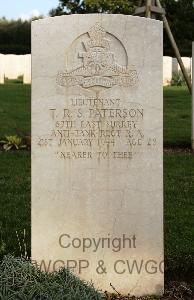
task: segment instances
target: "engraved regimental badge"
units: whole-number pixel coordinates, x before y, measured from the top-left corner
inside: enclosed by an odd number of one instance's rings
[[[124,66],[116,62],[115,53],[111,52],[111,46],[110,39],[107,38],[108,33],[105,30],[100,24],[101,23],[97,23],[88,31],[86,40],[81,42],[83,46],[84,51],[78,53],[78,58],[81,59],[82,64],[79,66],[71,70],[67,70],[59,72],[57,76],[57,85],[66,87],[71,86],[80,86],[84,88],[100,87],[105,88],[110,88],[116,85],[125,87],[129,86],[133,86],[137,84],[138,78],[137,71],[134,69],[128,69],[128,62]],[[109,34],[110,38],[114,36]]]

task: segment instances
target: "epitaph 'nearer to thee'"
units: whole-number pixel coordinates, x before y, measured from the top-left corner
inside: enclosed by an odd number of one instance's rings
[[[163,55],[162,22],[138,17],[119,15],[90,14],[64,16],[39,20],[32,23],[32,259],[48,271],[53,272],[64,266],[70,268],[82,279],[94,282],[94,287],[114,293],[113,287],[121,294],[141,295],[163,293],[163,134],[162,59]]]

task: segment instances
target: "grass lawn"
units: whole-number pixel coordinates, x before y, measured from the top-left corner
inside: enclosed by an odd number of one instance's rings
[[[16,130],[18,129],[26,132],[30,132],[31,114],[31,85],[15,84],[6,84],[4,85],[0,85],[0,137],[7,135],[12,135],[16,134]]]
[[[24,151],[20,151],[16,152],[0,152],[0,224],[0,256],[2,259],[2,255],[10,252],[15,254],[16,256],[20,256],[21,252],[18,239],[19,238],[22,248],[22,254],[24,254],[24,244],[27,244],[28,254],[29,256],[30,252],[30,222],[31,208],[30,201],[31,195],[30,186],[31,182],[30,161],[30,152]],[[24,242],[24,230],[26,230],[26,236]],[[17,231],[18,237],[16,233]]]
[[[194,280],[194,205],[193,201],[194,195],[194,155],[190,153],[179,153],[173,152],[164,155],[164,186],[165,242],[166,276],[166,280],[183,280],[193,284]],[[7,253],[11,253],[18,256],[25,253],[25,247],[27,247],[28,256],[30,253],[30,153],[26,151],[19,151],[7,153],[0,151],[0,257]],[[191,126],[191,98],[186,88],[182,87],[166,87],[164,90],[164,145],[171,146],[186,147],[190,146]],[[30,86],[18,84],[8,84],[4,85],[0,85],[0,138],[7,134],[15,134],[17,128],[25,132],[30,131]],[[19,237],[19,242],[16,232],[17,230]]]
[[[170,279],[188,281],[194,286],[194,201],[193,203],[194,195],[194,155],[184,154],[172,154],[164,156],[164,217],[165,255],[167,271],[166,274]]]
[[[191,141],[191,96],[188,92],[188,89],[185,87],[165,87],[164,90],[164,145],[173,146],[190,147]]]

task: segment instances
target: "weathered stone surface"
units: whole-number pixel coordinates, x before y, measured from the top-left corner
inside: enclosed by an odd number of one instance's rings
[[[121,293],[129,293],[137,295],[148,294],[161,294],[163,290],[163,275],[161,271],[163,256],[163,161],[162,156],[163,140],[162,136],[163,128],[162,65],[162,23],[154,20],[130,16],[94,14],[90,15],[75,15],[49,18],[33,22],[32,27],[32,203],[32,258],[40,263],[44,261],[50,271],[55,270],[64,265],[73,267],[76,260],[75,274],[88,281],[93,281],[97,288],[113,292],[112,286]],[[139,274],[135,267],[131,275],[129,268],[135,261],[140,268]],[[101,274],[103,270],[97,265],[103,261],[107,273]]]

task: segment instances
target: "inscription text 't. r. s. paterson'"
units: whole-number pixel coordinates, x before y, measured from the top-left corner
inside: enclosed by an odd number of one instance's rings
[[[101,23],[96,23],[88,32],[88,39],[84,42],[82,41],[84,52],[78,53],[78,57],[82,59],[82,65],[73,69],[69,71],[67,70],[59,72],[57,76],[57,84],[60,86],[65,86],[65,87],[78,85],[84,88],[99,87],[110,88],[116,85],[121,86],[133,86],[137,84],[138,78],[137,71],[133,68],[131,69],[127,66],[123,66],[119,64],[115,61],[115,54],[110,51],[110,40],[106,38],[107,33],[105,29],[99,24]]]

